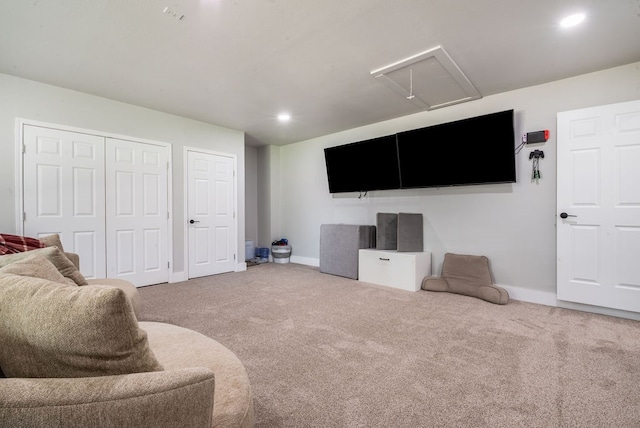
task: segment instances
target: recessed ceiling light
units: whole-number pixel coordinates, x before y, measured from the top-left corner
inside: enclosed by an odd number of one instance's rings
[[[564,18],[560,21],[560,26],[564,28],[572,27],[579,24],[584,21],[585,17],[585,14],[581,13],[577,13],[568,16]]]
[[[290,114],[286,113],[280,113],[277,117],[280,122],[286,122],[290,120],[291,118]]]

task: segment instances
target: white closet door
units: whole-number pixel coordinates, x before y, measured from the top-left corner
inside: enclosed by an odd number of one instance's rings
[[[121,278],[131,281],[137,286],[156,284],[168,281],[168,199],[167,195],[168,175],[168,147],[116,139],[107,138],[106,151],[107,213],[106,217],[107,233],[107,277],[112,278]]]
[[[23,183],[24,235],[35,237],[56,233],[60,234],[65,251],[75,252],[80,255],[80,270],[86,278],[99,278],[105,275],[104,137],[35,126],[25,125],[23,129],[24,154],[23,159]]]

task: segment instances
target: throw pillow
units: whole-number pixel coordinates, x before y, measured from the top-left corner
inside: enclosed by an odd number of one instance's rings
[[[150,349],[146,333],[139,328],[131,303],[122,290],[112,287],[93,285],[82,287],[56,283],[42,279],[0,273],[0,344],[0,365],[6,377],[58,378],[103,376],[163,370]]]
[[[57,234],[53,234],[41,237],[39,239],[45,247],[56,247],[60,249],[60,251],[64,252],[64,249],[60,239],[59,234],[55,233]]]
[[[74,281],[78,285],[82,286],[88,284],[86,280],[73,263],[56,247],[48,247],[44,248],[16,254],[12,254],[0,256],[0,267],[3,267],[7,265],[31,256],[36,255],[42,256],[51,262],[58,270],[62,275]]]
[[[44,279],[58,283],[64,283],[76,286],[76,283],[72,280],[63,276],[51,262],[42,256],[35,254],[0,268],[0,273],[8,273],[16,275],[39,278]]]

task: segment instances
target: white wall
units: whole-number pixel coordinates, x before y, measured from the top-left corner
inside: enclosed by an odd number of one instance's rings
[[[281,238],[281,224],[282,219],[280,213],[281,206],[280,159],[280,147],[276,146],[263,146],[258,149],[258,206],[259,218],[258,222],[259,236],[256,246],[261,247],[270,247],[272,242],[276,239]]]
[[[271,159],[270,155],[272,151],[269,146],[263,146],[258,149],[257,173],[258,179],[257,195],[258,207],[258,239],[256,243],[256,247],[262,247],[266,246],[270,239],[271,227],[271,189],[272,185],[271,180]]]
[[[495,282],[502,285],[548,294],[556,292],[555,232],[556,214],[556,116],[557,112],[636,99],[640,98],[640,62],[630,65],[488,97],[475,101],[428,112],[424,112],[285,146],[279,148],[279,182],[270,184],[281,192],[280,223],[283,229],[270,233],[274,240],[280,233],[288,238],[292,246],[292,261],[313,264],[318,261],[320,225],[324,223],[375,224],[376,212],[406,212],[423,214],[425,251],[433,252],[433,272],[439,276],[444,253],[449,252],[486,255],[490,260]],[[323,148],[508,109],[515,109],[515,122],[518,139],[522,133],[550,129],[551,137],[545,144],[525,147],[517,157],[517,183],[509,184],[369,192],[367,197],[358,200],[357,194],[329,194],[323,152]],[[531,182],[531,163],[527,157],[533,149],[545,150],[545,158],[539,162],[542,178],[538,184]],[[438,159],[424,159],[424,168],[438,168]]]
[[[254,241],[254,245],[258,243],[258,178],[257,174],[258,168],[258,148],[246,146],[245,149],[245,240]],[[253,257],[253,255],[248,256]]]
[[[238,260],[243,261],[245,234],[244,132],[229,129],[119,102],[28,80],[0,74],[0,146],[2,153],[0,164],[0,231],[7,233],[16,233],[15,181],[16,149],[16,118],[33,120],[163,142],[172,143],[173,173],[173,243],[174,247],[172,264],[174,273],[184,272],[184,225],[183,172],[183,146],[197,147],[236,155],[238,168]]]

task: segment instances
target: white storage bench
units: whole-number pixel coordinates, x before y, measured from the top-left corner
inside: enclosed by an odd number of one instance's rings
[[[384,250],[366,249],[359,249],[358,280],[361,281],[411,291],[420,291],[422,280],[431,274],[431,252],[401,252]]]

